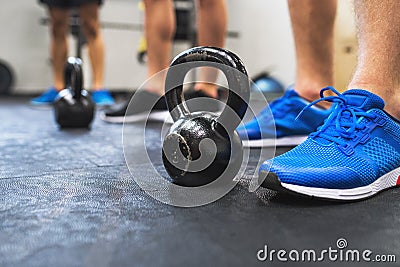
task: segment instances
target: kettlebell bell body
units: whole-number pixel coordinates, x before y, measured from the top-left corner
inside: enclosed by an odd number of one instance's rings
[[[60,92],[54,104],[55,119],[58,125],[62,128],[88,128],[93,120],[95,109],[95,105],[90,95],[87,91],[82,89],[83,82],[82,61],[78,58],[70,57],[67,62],[65,68],[65,89]]]
[[[188,50],[177,56],[171,64],[171,68],[168,71],[166,81],[166,91],[165,95],[168,107],[174,122],[164,140],[162,155],[164,165],[173,183],[183,186],[200,186],[208,184],[221,177],[225,177],[232,180],[239,170],[243,159],[242,143],[235,130],[246,112],[250,89],[246,71],[243,64],[238,57],[231,52],[220,48],[210,47],[197,47]],[[220,116],[210,112],[198,112],[190,113],[183,101],[182,88],[183,80],[188,71],[198,66],[210,66],[220,69],[227,77],[229,92],[227,103]],[[191,62],[194,64],[186,66],[178,64]]]
[[[215,130],[217,116],[215,114],[198,112],[192,114],[190,117],[176,121],[164,140],[163,147],[163,162],[167,171],[174,183],[184,186],[201,186],[212,182],[222,175],[228,169],[229,165],[233,168],[228,171],[236,174],[239,170],[241,162],[243,157],[242,144],[240,139],[236,132],[229,134],[226,130],[221,133]],[[196,160],[199,163],[197,168],[195,165]],[[193,129],[201,129],[199,132]]]

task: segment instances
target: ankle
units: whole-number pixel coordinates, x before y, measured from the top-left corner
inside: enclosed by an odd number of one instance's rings
[[[383,99],[385,103],[385,111],[394,117],[400,120],[400,107],[398,103],[400,102],[400,85],[389,84],[385,84],[378,81],[373,81],[365,79],[362,80],[355,79],[348,85],[348,89],[360,89],[365,90],[377,95]]]
[[[313,89],[301,87],[299,89],[296,87],[295,86],[295,90],[299,95],[299,96],[306,100],[310,102],[320,99],[319,90],[318,91]],[[321,102],[317,104],[325,108],[329,108],[330,106],[330,104],[329,103]],[[312,88],[316,88],[318,87],[314,87]]]
[[[295,86],[295,91],[303,98],[310,102],[320,99],[320,90],[325,87],[327,86],[327,85],[319,83],[315,83],[313,84],[309,83],[306,85]],[[324,101],[317,103],[317,105],[325,109],[329,109],[331,107],[331,103]]]
[[[160,96],[164,94],[164,93],[163,89],[161,89],[153,87],[146,87],[145,91],[146,89],[146,91]]]
[[[64,85],[62,84],[63,85],[55,84],[54,87],[55,90],[60,91],[64,89]]]
[[[299,83],[301,82],[297,83],[296,83],[294,87],[296,92],[302,97],[308,101],[312,101],[316,100],[320,98],[320,93],[321,89],[329,85],[327,83],[313,82]]]
[[[196,83],[196,85],[194,87],[195,90],[200,91],[201,91],[209,96],[213,98],[217,98],[218,96],[218,86],[214,84],[210,83]]]
[[[303,98],[311,102],[316,100],[320,98],[319,91],[318,92],[314,92],[313,90],[300,89],[300,90],[296,87],[295,86],[295,91]]]

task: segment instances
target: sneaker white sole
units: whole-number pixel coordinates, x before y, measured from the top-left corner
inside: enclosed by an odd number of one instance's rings
[[[289,137],[285,137],[273,139],[269,139],[249,140],[244,140],[242,141],[243,145],[243,147],[254,147],[254,148],[259,147],[263,147],[284,146],[294,146],[298,145],[307,139],[307,136],[293,136]]]
[[[369,185],[361,187],[350,189],[335,189],[315,188],[289,184],[285,183],[281,183],[281,186],[286,189],[294,192],[313,197],[336,200],[358,200],[370,197],[380,192],[389,188],[399,186],[400,184],[400,167],[376,179],[377,180]]]
[[[105,113],[101,113],[100,115],[100,119],[107,122],[112,123],[132,123],[139,122],[147,120],[156,122],[173,123],[173,121],[169,113],[169,111],[154,111],[149,114],[146,112],[129,116],[119,117],[110,117],[105,115]]]

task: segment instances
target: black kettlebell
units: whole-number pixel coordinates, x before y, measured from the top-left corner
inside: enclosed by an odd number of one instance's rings
[[[250,88],[246,70],[241,60],[232,52],[217,47],[195,47],[180,54],[173,60],[167,73],[165,85],[165,96],[167,105],[174,122],[164,140],[162,154],[163,163],[174,184],[185,186],[201,186],[212,182],[219,178],[224,177],[231,181],[238,172],[243,160],[242,142],[235,130],[246,113],[250,92]],[[192,69],[205,66],[213,67],[222,71],[228,80],[229,93],[225,107],[219,116],[211,112],[190,112],[186,105],[183,94],[183,84],[186,74]]]
[[[73,57],[69,57],[64,69],[65,89],[60,92],[54,104],[55,118],[56,121],[61,128],[89,128],[94,116],[95,105],[90,95],[87,91],[82,89],[83,85],[83,80],[82,63],[81,59]]]

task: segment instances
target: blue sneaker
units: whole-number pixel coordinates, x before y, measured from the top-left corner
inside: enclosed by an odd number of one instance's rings
[[[45,105],[52,104],[55,100],[57,98],[58,92],[54,87],[50,87],[49,89],[39,96],[34,98],[30,100],[30,104],[35,105]]]
[[[103,106],[110,106],[114,104],[115,104],[115,102],[108,90],[104,90],[97,90],[92,92],[92,98],[96,105]]]
[[[322,125],[301,144],[293,149],[271,160],[266,161],[260,166],[259,177],[262,186],[280,191],[288,191],[303,195],[332,200],[356,200],[370,197],[385,189],[400,185],[400,122],[392,117],[384,111],[384,101],[378,96],[363,90],[353,89],[341,94],[332,87],[321,90],[321,99],[309,104],[312,105],[319,101],[326,100],[335,104],[332,112]],[[335,92],[338,96],[322,96],[327,89]]]
[[[296,119],[298,115],[310,102],[301,97],[292,89],[286,91],[283,96],[273,101],[264,109],[253,119],[245,124],[236,129],[243,142],[243,146],[248,147],[279,146],[290,146],[297,145],[304,141],[308,135],[317,129],[323,122],[325,118],[329,115],[331,111],[314,106],[305,111],[300,118]]]

